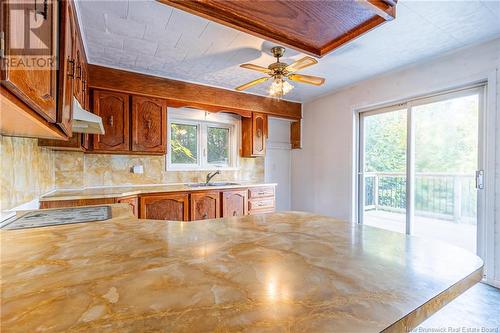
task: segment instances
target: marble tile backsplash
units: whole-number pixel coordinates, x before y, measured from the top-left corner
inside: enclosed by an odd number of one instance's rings
[[[55,168],[55,180],[56,188],[65,189],[95,186],[106,186],[172,183],[199,182],[204,181],[207,171],[165,171],[165,156],[123,155],[91,154],[85,154],[77,152],[57,152],[54,160]],[[223,171],[215,178],[220,181],[232,181],[239,180],[260,182],[264,180],[264,158],[240,158],[240,166],[238,170],[231,170]],[[130,169],[135,165],[142,165],[144,169],[144,174],[133,174]]]
[[[55,188],[54,161],[55,152],[45,148],[38,147],[38,143],[37,139],[26,138],[8,137],[0,135],[0,163],[1,167],[0,178],[0,211],[8,210],[37,198],[41,195]]]
[[[1,165],[0,180],[0,211],[8,210],[35,199],[48,192],[55,189],[78,189],[83,187],[176,183],[195,182],[205,181],[206,171],[165,171],[165,156],[123,155],[85,154],[78,152],[53,151],[46,148],[39,147],[37,139],[0,136],[0,161]],[[264,158],[240,158],[238,169],[224,171],[214,179],[218,181],[234,181],[238,180],[260,182],[264,182]],[[135,165],[142,165],[144,169],[144,174],[133,174],[130,169]]]

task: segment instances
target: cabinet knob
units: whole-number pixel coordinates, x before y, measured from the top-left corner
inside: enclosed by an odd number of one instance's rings
[[[113,126],[114,122],[113,120],[114,120],[113,116],[110,116],[108,120],[109,125],[112,126]]]
[[[233,211],[233,216],[236,216],[237,215],[237,211]]]
[[[146,125],[147,129],[151,129],[152,124],[151,120],[147,120]]]
[[[208,217],[207,213],[203,214],[202,218],[205,219]]]

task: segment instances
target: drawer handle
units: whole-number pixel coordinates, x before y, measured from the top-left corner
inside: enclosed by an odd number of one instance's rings
[[[83,78],[82,77],[82,68],[81,63],[78,63],[78,65],[76,67],[77,70],[76,71],[77,75],[76,73],[76,78],[79,79]]]
[[[75,74],[75,60],[73,59],[68,59],[68,64],[69,64],[67,76],[72,79],[74,78]]]
[[[259,204],[256,206],[262,207],[260,206],[265,206],[265,203],[257,203]]]
[[[260,195],[263,195],[267,192],[262,191],[257,193]]]
[[[114,120],[113,116],[110,116],[108,120],[109,125],[112,126],[113,126],[114,122],[113,120]]]

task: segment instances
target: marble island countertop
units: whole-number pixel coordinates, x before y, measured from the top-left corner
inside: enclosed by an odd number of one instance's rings
[[[205,186],[192,187],[187,184],[169,184],[147,185],[114,186],[106,187],[98,187],[70,190],[57,190],[49,194],[42,196],[38,201],[76,200],[81,199],[110,198],[117,198],[130,196],[149,193],[170,192],[193,191],[211,190],[234,189],[250,187],[269,186],[275,186],[275,183],[263,183],[247,182],[233,181],[238,185]]]
[[[327,217],[298,212],[276,213],[184,223],[135,219],[126,204],[112,205],[112,220],[34,229],[0,231],[2,244],[1,277],[1,332],[323,332],[402,332],[415,326],[453,298],[480,280],[483,262],[476,256],[453,246],[365,226],[355,226]]]

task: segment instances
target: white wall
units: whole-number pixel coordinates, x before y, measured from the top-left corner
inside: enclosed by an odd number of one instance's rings
[[[276,188],[276,211],[282,211],[291,210],[291,156],[290,133],[290,122],[286,120],[275,118],[269,118],[269,137],[266,144],[265,171],[265,181],[278,184]]]
[[[496,100],[500,100],[500,38],[496,40],[448,54],[436,59],[420,63],[380,76],[366,80],[342,90],[322,97],[303,105],[303,150],[292,150],[292,209],[309,211],[351,221],[354,219],[354,176],[353,172],[355,124],[354,110],[364,107],[377,105],[444,90],[490,78],[490,104],[496,108],[497,119],[488,119],[488,123],[493,126],[490,130],[494,136],[496,122],[496,137],[491,137],[493,159],[489,169],[496,169],[496,213],[490,208],[491,218],[496,214],[496,229],[495,244],[496,280],[500,280],[500,113]],[[495,167],[495,149],[497,158]],[[491,87],[492,82],[497,87]]]

